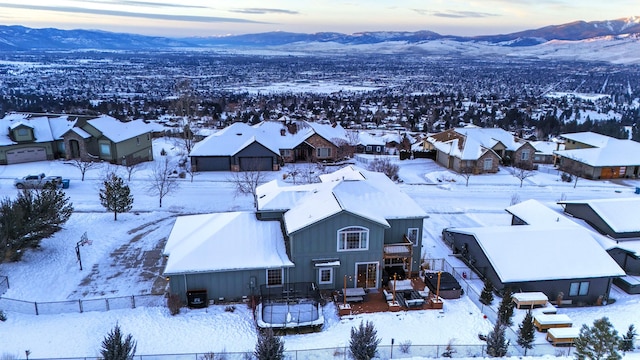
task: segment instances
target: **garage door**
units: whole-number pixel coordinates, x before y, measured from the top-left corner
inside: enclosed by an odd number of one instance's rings
[[[193,157],[197,171],[230,171],[230,157]]]
[[[7,164],[13,164],[38,161],[43,161],[47,160],[46,150],[41,147],[32,147],[30,148],[24,148],[15,150],[7,151],[6,155],[7,159]]]
[[[272,161],[273,163],[272,157],[240,157],[239,160],[240,171],[273,171]]]

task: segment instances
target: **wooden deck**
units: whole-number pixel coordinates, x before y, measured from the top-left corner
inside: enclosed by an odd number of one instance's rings
[[[381,288],[376,290],[369,290],[368,294],[364,297],[364,301],[353,302],[349,303],[351,307],[351,314],[373,313],[380,312],[389,312],[389,306]],[[400,307],[400,310],[419,310],[442,309],[442,302],[434,304],[431,302],[426,300],[422,306],[404,307]],[[423,281],[417,277],[412,280],[413,289],[419,291],[425,291],[425,285]],[[342,302],[336,301],[338,305]]]

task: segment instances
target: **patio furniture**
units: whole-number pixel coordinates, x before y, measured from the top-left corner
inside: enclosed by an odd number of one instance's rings
[[[574,327],[566,327],[564,328],[550,328],[547,333],[546,340],[550,342],[553,346],[562,345],[571,345],[580,334],[580,328]]]
[[[553,328],[572,327],[572,321],[567,315],[563,314],[535,314],[534,317],[534,326],[539,330],[537,331],[543,332],[549,329]]]
[[[512,300],[515,304],[517,309],[519,309],[523,306],[527,306],[532,308],[536,306],[545,306],[548,301],[548,297],[544,293],[540,292],[524,292],[520,293],[516,293],[512,295]]]

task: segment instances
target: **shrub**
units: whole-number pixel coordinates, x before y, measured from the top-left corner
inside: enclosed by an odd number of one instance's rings
[[[112,331],[106,336],[102,342],[102,347],[100,351],[101,358],[104,360],[133,360],[136,349],[136,343],[133,339],[131,333],[124,338],[119,326],[117,324]]]
[[[593,326],[589,327],[585,324],[582,325],[579,336],[575,342],[575,354],[578,359],[607,359],[609,360],[622,359],[618,352],[618,347],[621,340],[617,332],[609,321],[607,317],[595,320]]]
[[[229,305],[231,306],[226,306],[225,308],[225,312],[234,312],[236,309],[237,308],[233,305]]]
[[[633,324],[631,324],[628,329],[626,334],[622,336],[622,338],[619,345],[619,349],[624,352],[628,352],[633,351],[634,347],[634,340],[637,335],[637,333],[635,329]]]
[[[362,320],[358,328],[352,327],[351,332],[351,338],[349,346],[351,354],[355,360],[369,360],[375,357],[377,351],[377,347],[381,340],[382,339],[377,338],[377,331],[376,331],[373,323],[368,321],[365,324]]]
[[[399,165],[393,164],[389,158],[376,158],[368,165],[368,170],[383,173],[392,180],[398,180]]]
[[[486,305],[490,305],[493,301],[494,298],[493,293],[493,286],[489,278],[485,279],[484,286],[480,295],[479,300],[482,304]]]
[[[399,348],[402,353],[407,354],[411,351],[410,350],[412,343],[410,340],[405,340],[407,341],[401,342],[399,344]]]
[[[171,315],[176,315],[180,313],[180,309],[182,306],[182,301],[179,296],[179,295],[172,293],[170,293],[167,298],[167,306],[169,310]]]
[[[2,310],[0,310],[0,321],[2,321],[3,322],[7,320],[7,316],[5,312]]]
[[[284,359],[284,342],[278,337],[274,335],[273,331],[270,327],[269,329],[262,331],[258,331],[258,341],[254,353],[255,357],[259,360],[280,360]]]

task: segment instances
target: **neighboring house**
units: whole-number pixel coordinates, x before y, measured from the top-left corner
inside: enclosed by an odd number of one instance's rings
[[[443,237],[457,255],[480,274],[490,279],[496,289],[500,290],[509,287],[514,291],[525,291],[544,292],[554,303],[561,296],[562,302],[583,305],[594,304],[608,299],[611,284],[619,277],[624,276],[624,272],[605,250],[604,244],[606,240],[603,236],[588,229],[562,214],[561,210],[556,211],[535,200],[528,200],[505,209],[512,215],[511,226],[496,226],[480,228],[448,229],[443,230]]]
[[[66,159],[72,159],[79,158],[85,160],[102,160],[121,165],[149,161],[153,160],[152,137],[153,127],[141,120],[122,122],[112,117],[104,115],[99,117],[88,120],[84,124],[66,131],[63,136],[66,152]]]
[[[276,171],[280,169],[280,162],[279,151],[274,140],[259,132],[245,123],[237,122],[207,137],[203,140],[195,144],[190,154],[192,168],[196,171]]]
[[[608,300],[613,278],[626,275],[617,264],[603,249],[588,230],[576,226],[546,225],[525,225],[523,226],[500,226],[469,228],[452,228],[443,230],[443,237],[457,255],[483,277],[488,278],[498,291],[508,288],[515,292],[544,292],[552,302],[571,303],[577,305],[592,305]]]
[[[258,213],[212,214],[178,218],[171,232],[164,252],[168,257],[165,273],[169,280],[171,291],[185,298],[187,291],[206,290],[211,298],[239,299],[245,296],[256,295],[261,286],[276,287],[296,283],[316,283],[319,289],[336,290],[344,286],[374,289],[381,287],[385,270],[389,267],[401,267],[408,273],[419,272],[423,222],[427,216],[424,210],[384,175],[350,166],[321,177],[321,183],[287,186],[276,180],[258,187]]]
[[[563,134],[559,137],[564,140],[565,150],[553,151],[557,158],[556,164],[562,171],[589,179],[604,179],[637,177],[640,173],[640,143],[632,140],[622,140],[590,132]]]
[[[563,207],[566,214],[583,221],[594,230],[603,235],[602,244],[609,254],[626,272],[627,276],[616,280],[616,284],[629,293],[640,293],[640,214],[638,210],[640,206],[640,199],[632,198],[616,198],[610,199],[564,201],[557,202]]]
[[[464,127],[451,129],[432,135],[426,140],[432,145],[426,148],[436,150],[436,162],[449,169],[462,173],[471,173],[476,174],[497,172],[500,164],[507,165],[512,165],[527,169],[532,169],[535,149],[529,142],[515,137],[507,131],[497,128]]]
[[[555,164],[555,158],[554,151],[564,150],[564,144],[556,141],[530,141],[531,145],[535,148],[535,152],[533,156],[533,162],[536,164]]]
[[[1,165],[38,161],[52,160],[64,156],[66,151],[62,137],[65,132],[76,125],[77,117],[62,115],[52,116],[12,113],[0,119],[0,161]]]
[[[381,155],[386,153],[386,144],[384,139],[380,137],[371,134],[365,131],[358,131],[357,134],[358,138],[355,150],[356,153],[366,154]]]

